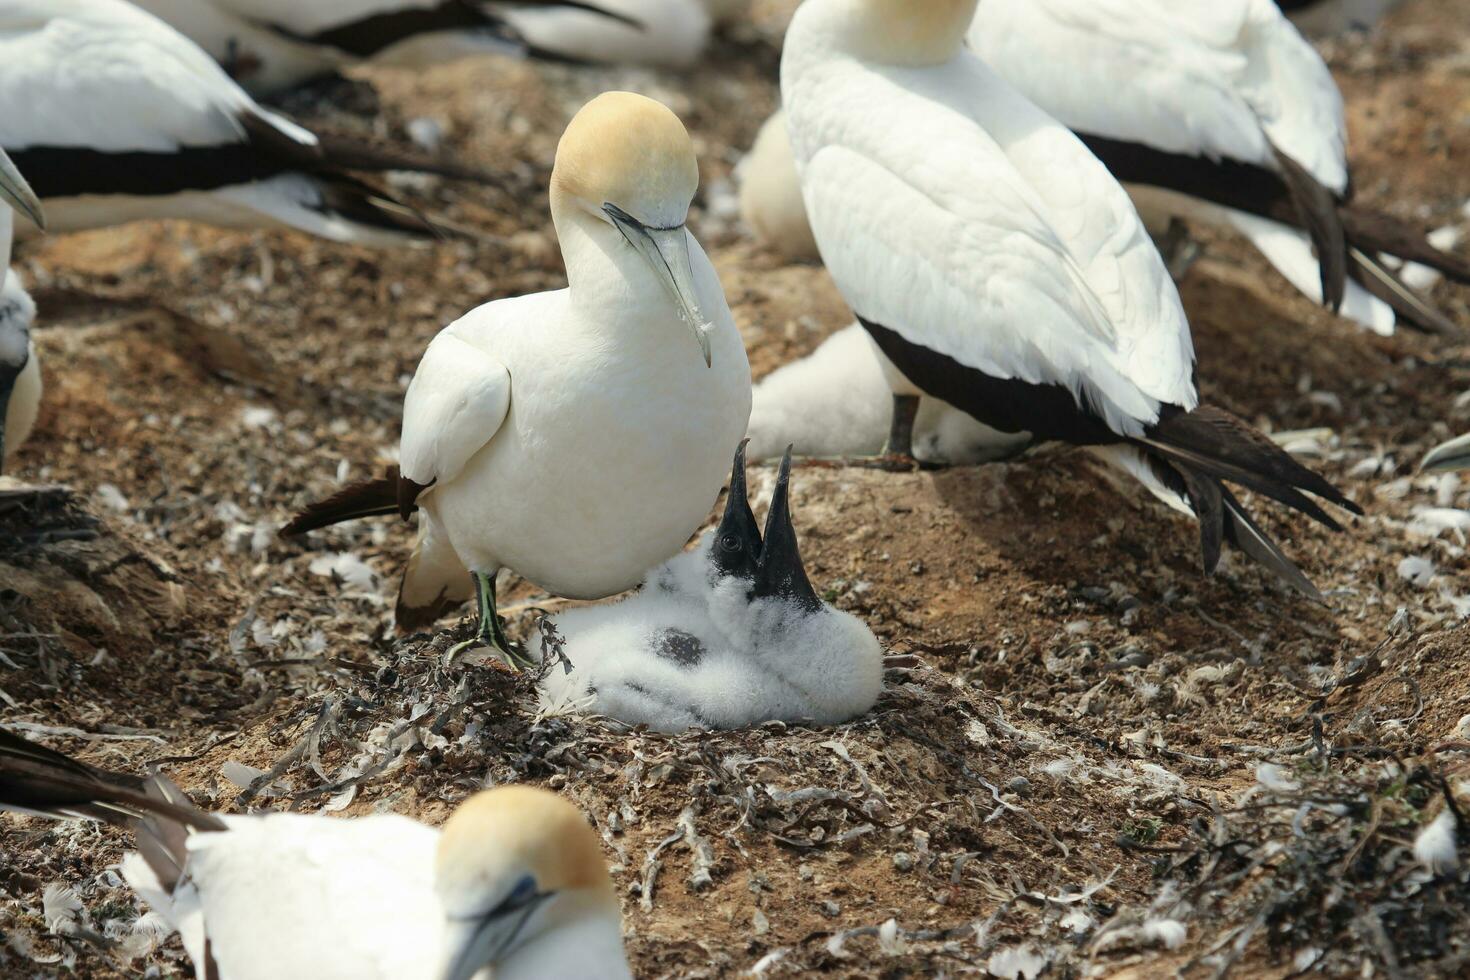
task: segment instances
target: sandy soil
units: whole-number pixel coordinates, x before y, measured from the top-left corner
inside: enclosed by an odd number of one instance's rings
[[[272,533],[296,507],[380,466],[395,445],[402,391],[425,344],[442,325],[480,302],[562,284],[543,188],[558,135],[575,108],[603,89],[630,88],[668,101],[694,132],[704,174],[695,227],[718,264],[758,375],[808,350],[851,319],[823,270],[785,264],[744,238],[733,214],[732,167],[771,108],[784,3],[771,0],[758,21],[689,76],[476,62],[426,72],[364,71],[344,109],[305,95],[289,107],[317,123],[398,138],[416,116],[440,121],[457,156],[508,173],[502,189],[403,180],[400,191],[481,237],[391,253],[348,249],[293,236],[149,224],[27,243],[17,257],[40,302],[47,403],[18,475],[71,488],[18,508],[0,491],[0,719],[96,764],[134,770],[159,761],[202,804],[408,813],[433,822],[485,781],[530,780],[568,793],[598,824],[623,895],[628,944],[640,976],[991,974],[997,976],[1285,976],[1311,968],[1342,975],[1453,975],[1470,959],[1466,873],[1431,878],[1407,854],[1416,829],[1459,790],[1470,685],[1464,533],[1434,525],[1425,508],[1470,506],[1470,486],[1413,474],[1422,451],[1470,426],[1470,350],[1413,334],[1376,339],[1310,305],[1237,242],[1214,238],[1182,289],[1196,332],[1203,396],[1273,430],[1323,429],[1311,460],[1369,511],[1341,535],[1256,507],[1328,599],[1312,605],[1237,559],[1210,580],[1199,573],[1195,530],[1073,450],[1045,450],[1009,463],[913,475],[802,467],[793,496],[809,570],[819,590],[872,624],[890,651],[888,690],[873,715],[836,731],[789,728],[672,738],[581,719],[539,717],[526,685],[484,668],[441,668],[438,656],[467,626],[402,641],[391,634],[391,593],[411,535],[390,522],[359,523],[289,544]],[[1432,228],[1470,219],[1470,8],[1456,0],[1416,0],[1373,37],[1334,41],[1328,50],[1350,106],[1360,196]],[[0,828],[0,973],[100,977],[189,973],[177,942],[158,943],[112,870],[127,842],[118,832],[13,819]],[[512,629],[529,633],[546,598],[519,584]],[[1441,287],[1436,299],[1470,323],[1470,293]],[[1406,559],[1432,561],[1434,570],[1411,580]]]

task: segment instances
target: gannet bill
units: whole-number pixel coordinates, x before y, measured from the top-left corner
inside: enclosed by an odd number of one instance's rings
[[[579,810],[553,792],[511,785],[470,796],[439,830],[395,814],[346,819],[289,813],[219,816],[196,810],[169,781],[105,773],[6,732],[0,732],[0,809],[41,816],[103,820],[134,828],[140,849],[122,859],[122,876],[147,904],[179,932],[198,976],[233,980],[360,980],[371,977],[417,980],[470,980],[489,967],[498,980],[568,977],[620,980],[631,977],[622,941],[620,909],[597,837]]]
[[[1163,224],[1172,216],[1223,226],[1244,235],[1301,293],[1380,333],[1390,333],[1397,317],[1425,329],[1457,333],[1454,323],[1404,284],[1384,256],[1420,263],[1461,282],[1470,282],[1470,263],[1430,246],[1422,228],[1352,204],[1342,95],[1321,56],[1269,0],[985,0],[967,36],[972,49],[990,68],[1074,132],[1130,191],[1144,216]]]
[[[571,672],[551,667],[543,681],[543,703],[553,710],[582,710],[665,731],[737,728],[774,720],[834,725],[867,713],[881,692],[883,651],[877,639],[860,619],[824,603],[813,589],[802,564],[789,501],[790,451],[783,456],[763,536],[747,503],[743,446],[736,458],[722,522],[691,552],[681,554],[650,573],[641,592],[615,605],[574,609],[553,617]],[[541,656],[539,637],[532,652]]]
[[[998,430],[1091,446],[1112,447],[1199,516],[1205,568],[1215,569],[1223,543],[1233,543],[1310,596],[1316,590],[1249,516],[1224,483],[1244,485],[1337,529],[1338,523],[1303,491],[1357,511],[1356,505],[1239,419],[1199,403],[1189,325],[1176,289],[1124,190],[1070,132],[1008,85],[962,46],[978,0],[808,0],[797,11],[787,36],[782,67],[782,94],[805,201],[822,255],[839,288],[885,356],[896,407],[914,408],[917,395],[937,396]],[[903,412],[895,411],[895,447],[904,450]]]
[[[242,86],[255,95],[273,95],[372,58],[409,67],[421,67],[479,53],[498,52],[535,57],[543,53],[523,40],[507,20],[475,0],[313,0],[309,2],[274,0],[133,0],[138,6],[161,18],[209,53]],[[572,0],[517,0],[528,7],[554,7],[582,10],[607,22],[631,26],[621,15],[602,12],[597,4]],[[562,57],[553,50],[547,57]]]
[[[495,574],[505,566],[558,596],[599,599],[635,586],[645,570],[679,550],[705,518],[722,485],[728,453],[745,432],[750,410],[750,369],[715,269],[685,224],[699,177],[691,139],[675,114],[657,102],[629,93],[606,93],[587,104],[570,123],[558,148],[551,184],[551,211],[568,273],[569,288],[489,303],[451,324],[431,342],[406,393],[399,468],[383,479],[353,487],[304,513],[281,531],[287,536],[365,515],[420,511],[419,542],[402,580],[397,609],[399,628],[421,628],[464,601],[470,583],[479,599],[480,640],[508,654],[495,611]]]
[[[42,391],[42,382],[38,356],[30,334],[36,308],[16,272],[9,267],[14,225],[14,209],[20,210],[39,228],[46,228],[41,203],[23,176],[6,154],[0,149],[0,277],[4,278],[0,285],[0,474],[4,471],[8,454],[13,455],[27,439],[37,418]]]
[[[1427,473],[1455,472],[1470,469],[1470,435],[1465,435],[1442,444],[1429,452],[1421,462],[1419,471]]]
[[[826,339],[811,355],[778,368],[754,386],[747,452],[752,461],[779,458],[788,445],[801,457],[858,457],[879,454],[889,433],[893,396],[873,340],[862,326],[855,322]],[[1030,433],[1000,433],[936,398],[923,398],[913,426],[912,452],[917,461],[964,466],[1013,456],[1031,444]]]
[[[290,227],[336,241],[384,245],[435,235],[435,228],[418,215],[343,169],[418,169],[467,177],[471,172],[404,155],[386,154],[336,138],[323,138],[254,102],[208,55],[168,25],[123,0],[13,0],[0,6],[0,141],[46,205],[52,231],[74,231],[142,219],[177,218],[230,227]]]

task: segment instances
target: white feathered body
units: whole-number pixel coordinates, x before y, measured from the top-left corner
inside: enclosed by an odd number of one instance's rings
[[[13,364],[24,356],[25,364],[15,381],[3,420],[5,453],[7,457],[15,454],[30,435],[38,418],[42,394],[42,377],[38,355],[30,331],[35,318],[36,307],[16,272],[0,265],[0,275],[5,275],[0,291],[0,359]],[[4,211],[9,221],[8,206]]]
[[[522,6],[512,3],[491,2],[483,5],[506,20],[528,45],[567,58],[601,64],[636,64],[685,68],[695,62],[706,47],[712,28],[711,13],[700,0],[597,0],[598,8],[638,20],[641,28],[619,22],[594,12],[569,8]]]
[[[554,594],[575,598],[599,598],[634,587],[645,570],[679,551],[707,516],[723,484],[731,453],[746,429],[750,407],[750,374],[745,352],[713,267],[691,235],[690,250],[700,307],[710,319],[711,365],[707,368],[694,339],[639,255],[619,241],[606,252],[571,223],[559,229],[569,266],[581,269],[571,289],[498,301],[475,310],[443,331],[429,347],[407,394],[400,462],[404,475],[421,483],[438,482],[419,499],[434,536],[445,538],[465,568],[485,573],[506,566]]]
[[[1195,408],[1192,341],[1178,293],[1125,192],[1075,137],[967,52],[940,66],[908,69],[869,63],[837,46],[844,9],[839,0],[810,0],[800,8],[788,34],[782,68],[783,96],[804,196],[823,259],[857,315],[994,378],[1064,385],[1120,435],[1136,435],[1156,419],[1163,404]]]
[[[564,652],[575,668],[569,674],[554,664],[543,682],[543,702],[550,708],[600,714],[663,731],[738,728],[774,720],[837,725],[867,712],[882,688],[882,649],[872,632],[855,616],[828,606],[813,614],[776,598],[750,600],[747,583],[735,578],[711,579],[708,535],[699,547],[652,571],[640,593],[616,604],[570,610],[554,618],[565,643]],[[538,636],[532,654],[540,656]]]

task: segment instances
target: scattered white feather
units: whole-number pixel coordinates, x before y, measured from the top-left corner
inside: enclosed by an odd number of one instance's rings
[[[363,560],[354,554],[348,553],[333,553],[316,557],[309,565],[309,570],[312,574],[324,577],[330,577],[357,591],[372,593],[377,592],[377,576]]]
[[[46,885],[42,895],[43,909],[43,918],[48,931],[57,935],[68,935],[76,932],[77,920],[84,907],[80,898],[72,887],[62,882],[53,882]]]
[[[241,422],[246,429],[256,430],[269,429],[274,426],[278,419],[278,414],[273,408],[261,406],[247,406],[241,410]]]
[[[985,967],[992,976],[1005,980],[1032,980],[1041,975],[1051,960],[1028,943],[996,950],[990,957]]]
[[[880,951],[889,956],[897,956],[904,955],[908,949],[907,944],[901,935],[896,919],[890,918],[879,927],[878,936],[878,943]]]
[[[1145,941],[1151,941],[1161,943],[1166,949],[1173,950],[1182,945],[1187,936],[1187,926],[1178,920],[1161,918],[1147,920],[1142,927],[1141,936]]]
[[[1397,573],[1400,577],[1416,587],[1421,588],[1427,587],[1436,575],[1436,569],[1433,563],[1426,558],[1414,556],[1403,559],[1397,566]]]
[[[1096,924],[1096,920],[1080,908],[1072,908],[1059,922],[1060,926],[1075,935],[1082,935],[1091,930]]]
[[[1470,530],[1470,511],[1440,507],[1419,507],[1414,510],[1414,515],[1408,526],[1409,533],[1428,538],[1437,538],[1447,531],[1452,531],[1461,545],[1466,544],[1466,532]]]
[[[407,123],[405,129],[407,134],[414,144],[431,153],[438,152],[445,138],[445,127],[441,121],[430,117],[416,117]]]
[[[1442,874],[1456,869],[1459,864],[1457,849],[1456,816],[1447,806],[1430,822],[1423,827],[1416,836],[1413,847],[1414,856],[1422,865],[1434,874]]]
[[[102,504],[118,512],[127,512],[130,508],[130,503],[117,486],[110,483],[103,483],[98,486],[95,492],[96,496]]]
[[[1286,771],[1282,766],[1271,763],[1261,763],[1256,770],[1256,779],[1258,784],[1269,791],[1279,793],[1289,793],[1294,792],[1300,788],[1300,784],[1288,776]]]

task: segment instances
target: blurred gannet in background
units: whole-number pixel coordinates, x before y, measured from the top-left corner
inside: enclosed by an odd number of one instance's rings
[[[962,47],[978,0],[806,0],[793,19],[782,60],[782,94],[808,213],[827,268],[885,356],[896,407],[889,448],[905,453],[919,394],[941,398],[996,429],[1104,449],[1164,501],[1199,518],[1205,568],[1215,569],[1224,542],[1238,546],[1309,596],[1317,591],[1249,516],[1224,482],[1241,484],[1337,528],[1337,523],[1302,490],[1356,511],[1356,505],[1243,422],[1198,402],[1191,333],[1177,291],[1124,190],[1078,140]]]
[[[878,640],[862,621],[823,602],[814,592],[802,565],[789,504],[790,452],[782,459],[763,538],[747,501],[743,446],[737,451],[725,512],[719,525],[691,552],[680,554],[649,574],[641,592],[617,604],[574,609],[553,617],[571,672],[551,666],[543,682],[543,702],[556,710],[585,710],[663,731],[738,728],[774,720],[833,725],[869,711],[882,690],[883,652]],[[539,660],[541,642],[538,637],[531,650]]]
[[[597,599],[632,588],[647,569],[678,551],[707,516],[723,482],[728,453],[745,432],[750,410],[750,369],[715,269],[685,225],[699,176],[691,139],[675,114],[655,101],[628,93],[606,93],[587,104],[570,123],[559,146],[551,182],[551,211],[567,269],[570,288],[492,302],[451,324],[431,342],[406,393],[399,468],[310,508],[281,532],[288,536],[362,516],[421,511],[418,545],[406,568],[396,609],[400,629],[421,629],[469,598],[470,584],[479,600],[480,641],[510,656],[495,610],[495,574],[505,566],[558,596]]]
[[[42,816],[102,820],[134,828],[140,848],[122,859],[122,877],[179,934],[198,976],[234,980],[361,980],[370,976],[406,980],[469,980],[490,967],[496,980],[541,980],[555,976],[620,980],[631,977],[622,942],[620,909],[597,837],[578,809],[552,792],[511,785],[475,794],[459,806],[440,830],[392,813],[352,819],[289,813],[215,816],[195,809],[167,779],[144,780],[94,769],[35,743],[0,730],[0,809]]]
[[[1244,235],[1303,294],[1380,333],[1390,333],[1398,316],[1424,329],[1458,332],[1454,324],[1399,279],[1394,259],[1418,262],[1462,282],[1470,282],[1470,264],[1431,246],[1420,227],[1351,205],[1346,124],[1341,94],[1324,60],[1269,0],[985,0],[967,38],[977,57],[1061,123],[1071,128],[1129,190],[1149,223],[1159,228],[1176,216],[1231,228]]]
[[[1441,444],[1427,454],[1420,464],[1421,472],[1431,473],[1454,472],[1470,469],[1470,435],[1465,435]]]
[[[1426,329],[1455,332],[1456,326],[1404,282],[1396,271],[1405,259],[1464,282],[1470,281],[1470,264],[1432,246],[1419,227],[1351,205],[1342,98],[1324,61],[1267,0],[986,0],[969,30],[969,46],[998,74],[1075,132],[1129,190],[1137,207],[1158,232],[1174,218],[1195,219],[1241,232],[1299,291],[1379,333],[1391,333],[1399,315]],[[741,196],[744,218],[758,236],[792,259],[817,257],[802,228],[807,218],[791,195],[792,168],[778,139],[764,128],[745,163]]]
[[[1371,30],[1388,13],[1399,4],[1400,0],[1276,0],[1277,4],[1303,32],[1316,36],[1324,36],[1343,33],[1350,30]]]
[[[484,5],[508,23],[525,44],[535,49],[542,56],[589,64],[624,64],[684,68],[693,65],[705,50],[714,25],[705,0],[595,0],[603,14],[580,10],[496,2]],[[622,22],[609,18],[608,14],[620,15]]]
[[[0,289],[0,474],[4,471],[7,456],[15,453],[28,437],[37,418],[42,390],[42,382],[38,357],[30,335],[36,307],[16,272],[9,267],[14,226],[14,209],[19,209],[39,228],[45,227],[41,206],[32,189],[4,151],[0,149],[0,276],[4,277]]]
[[[789,444],[799,456],[867,456],[880,452],[889,433],[893,396],[874,342],[861,325],[854,323],[830,336],[811,355],[778,368],[754,387],[747,454],[755,461],[779,457]],[[919,461],[959,465],[979,463],[1012,456],[1029,445],[1030,435],[998,432],[936,398],[923,398],[914,423],[912,453]]]
[[[45,203],[52,231],[74,231],[143,219],[178,218],[228,227],[290,227],[336,241],[383,245],[434,235],[434,228],[416,213],[348,174],[343,169],[415,169],[455,176],[478,176],[464,170],[406,156],[387,154],[337,138],[322,138],[255,103],[208,55],[165,23],[121,0],[14,0],[0,5],[0,141]]]
[[[720,27],[732,25],[745,19],[750,15],[751,0],[702,0],[703,5],[715,25]]]
[[[784,112],[778,109],[762,126],[753,145],[737,167],[741,216],[757,239],[769,245],[788,261],[816,260],[820,257],[803,201]]]
[[[491,4],[467,0],[183,0],[133,0],[139,6],[167,22],[204,49],[246,89],[256,95],[273,95],[369,59],[410,67],[421,67],[475,54],[500,53],[564,58],[557,50],[543,52],[520,36],[509,19],[496,12]],[[574,9],[587,15],[589,23],[638,29],[620,14],[602,12],[601,3],[576,0],[517,0],[518,7]]]

